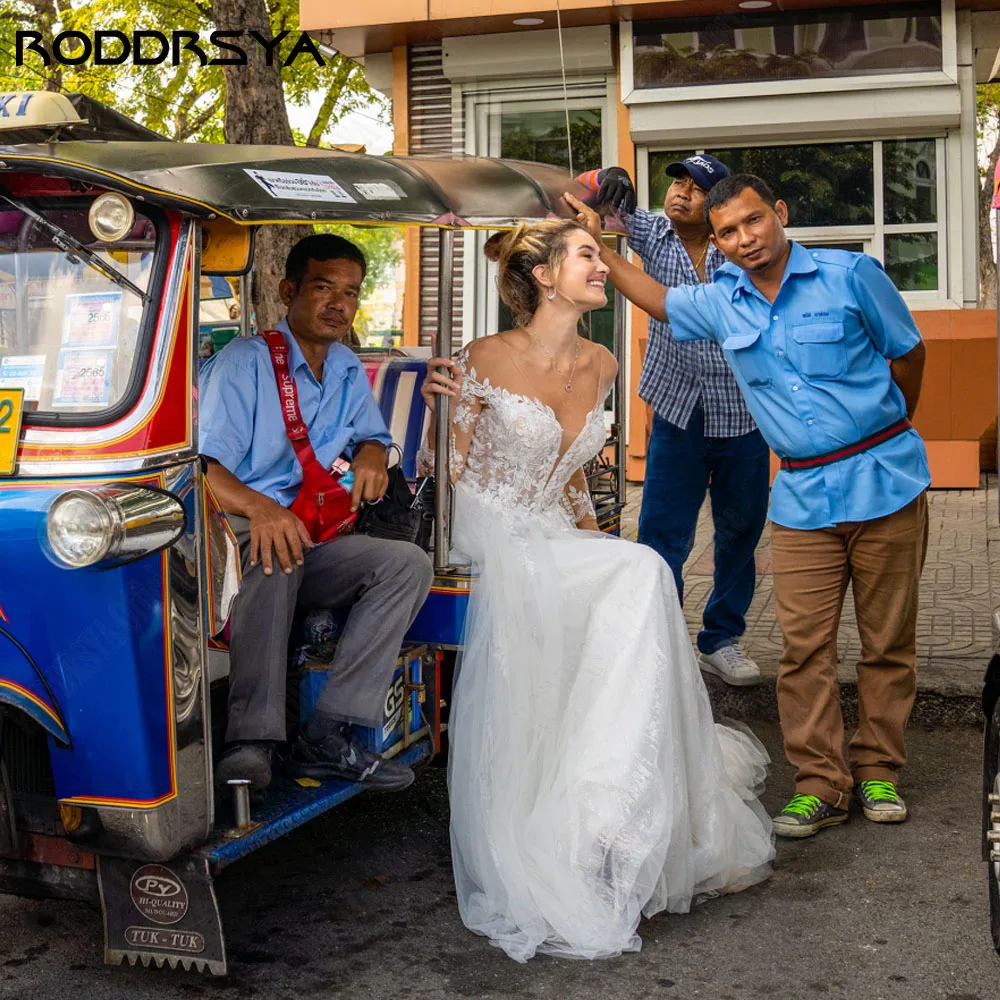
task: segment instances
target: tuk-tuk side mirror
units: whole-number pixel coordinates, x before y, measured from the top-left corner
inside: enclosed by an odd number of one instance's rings
[[[218,218],[213,220],[203,220],[202,225],[201,273],[208,276],[234,276],[246,274],[252,267],[256,227],[239,225],[227,219]]]

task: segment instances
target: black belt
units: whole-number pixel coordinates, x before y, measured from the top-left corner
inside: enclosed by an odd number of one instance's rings
[[[861,453],[904,433],[913,427],[907,417],[902,419],[852,444],[809,458],[780,458],[781,470],[790,471],[802,471],[828,465]]]

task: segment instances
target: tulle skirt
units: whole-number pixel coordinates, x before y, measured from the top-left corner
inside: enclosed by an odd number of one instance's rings
[[[454,541],[481,573],[470,607],[450,715],[449,781],[452,853],[460,913],[465,924],[522,963],[538,953],[594,959],[640,949],[639,919],[661,911],[686,912],[699,894],[742,888],[766,877],[773,854],[772,824],[757,799],[769,761],[765,749],[747,732],[715,724],[668,567],[652,549],[600,534],[575,530],[560,511],[516,517],[458,483]]]

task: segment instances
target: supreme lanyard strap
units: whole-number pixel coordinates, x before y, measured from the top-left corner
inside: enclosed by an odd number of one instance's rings
[[[276,381],[286,434],[303,469],[309,464],[317,461],[308,436],[308,430],[303,421],[299,410],[296,384],[288,366],[288,347],[281,333],[276,330],[270,330],[263,334],[269,350]]]

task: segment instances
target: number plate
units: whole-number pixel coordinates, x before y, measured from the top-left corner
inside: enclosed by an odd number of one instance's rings
[[[23,411],[24,389],[0,389],[0,475],[10,475],[14,472]]]

